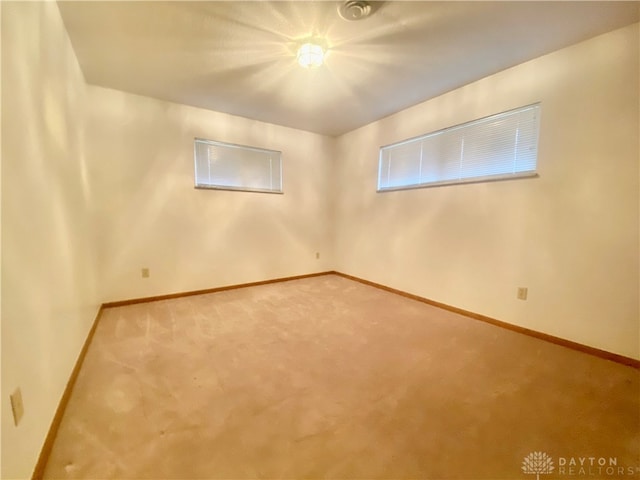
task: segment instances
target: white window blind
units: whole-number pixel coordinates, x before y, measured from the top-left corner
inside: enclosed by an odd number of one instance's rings
[[[430,133],[426,135],[380,148],[378,184],[378,191],[412,188],[425,186],[472,182],[530,176],[536,176],[540,104],[535,104]]]
[[[249,191],[272,193],[282,193],[282,171],[281,152],[258,148],[200,139],[195,139],[194,151],[195,161],[195,188],[204,188]]]

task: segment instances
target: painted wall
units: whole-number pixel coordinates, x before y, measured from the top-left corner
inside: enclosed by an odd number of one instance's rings
[[[104,274],[101,290],[105,301],[135,298],[263,280],[327,270],[331,265],[331,251],[327,226],[330,221],[326,194],[335,139],[315,134],[89,85],[88,90],[90,110],[87,129],[87,142],[91,158],[91,176],[99,179],[97,194],[101,207],[96,242],[101,261],[98,269]],[[193,144],[195,137],[283,151],[283,195],[229,191],[194,189]],[[150,278],[141,278],[141,268],[150,268]]]
[[[2,478],[25,478],[30,476],[68,378],[98,309],[94,255],[91,243],[93,193],[87,175],[83,130],[85,84],[55,2],[1,2],[2,14],[2,272],[1,289],[2,396],[1,407],[2,459]],[[20,426],[14,427],[8,395],[17,387],[21,388],[25,412]]]
[[[592,39],[504,71],[381,120],[340,137],[337,145],[336,270],[518,325],[635,358],[640,358],[638,323],[639,317],[639,137],[639,40],[637,24]],[[381,193],[375,193],[379,146],[538,101],[542,102],[538,178]],[[517,286],[529,287],[528,301],[516,300]]]

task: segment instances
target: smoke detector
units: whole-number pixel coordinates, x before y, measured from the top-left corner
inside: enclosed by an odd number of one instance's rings
[[[371,14],[371,7],[370,2],[363,0],[349,0],[341,4],[338,8],[339,15],[345,20],[350,21],[361,20],[367,17]]]

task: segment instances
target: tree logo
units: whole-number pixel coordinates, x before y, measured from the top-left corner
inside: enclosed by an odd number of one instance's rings
[[[523,462],[522,469],[525,474],[536,474],[536,480],[540,480],[539,474],[550,474],[554,469],[552,458],[544,452],[533,452],[524,458]]]

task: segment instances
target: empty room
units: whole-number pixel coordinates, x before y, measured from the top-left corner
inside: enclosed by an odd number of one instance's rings
[[[640,2],[200,1],[48,1],[0,1],[1,65],[0,261],[1,381],[1,479],[444,479],[475,480],[640,479]]]

